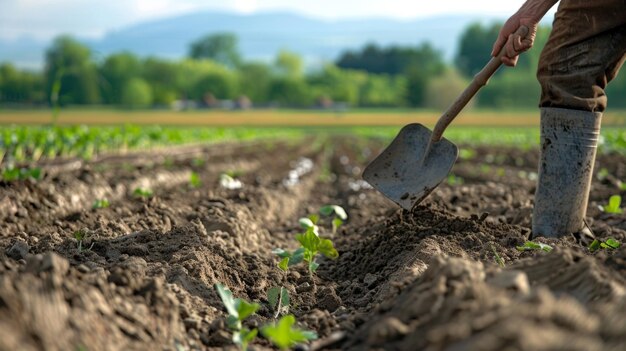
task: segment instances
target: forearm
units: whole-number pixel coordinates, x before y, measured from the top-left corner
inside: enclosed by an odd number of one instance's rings
[[[544,16],[559,0],[527,0],[518,11],[517,13],[521,15],[534,21],[539,22]]]

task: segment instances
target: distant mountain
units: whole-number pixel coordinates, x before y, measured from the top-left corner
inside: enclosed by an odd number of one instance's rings
[[[317,19],[291,13],[260,13],[248,15],[218,12],[201,12],[142,23],[108,33],[103,38],[96,40],[82,40],[94,50],[97,56],[105,56],[114,52],[129,50],[141,56],[156,56],[168,58],[179,58],[186,55],[189,43],[202,36],[214,32],[232,32],[238,35],[241,52],[246,59],[270,60],[280,48],[296,52],[305,57],[307,64],[314,65],[326,61],[336,59],[341,52],[347,49],[356,49],[369,42],[374,42],[383,46],[391,44],[414,45],[427,41],[444,53],[445,57],[449,59],[453,57],[460,33],[471,23],[476,21],[491,22],[499,19],[477,15],[464,15],[442,16],[404,21],[395,19],[373,18],[369,19],[329,20]],[[0,61],[11,61],[23,67],[41,67],[45,49],[50,43],[26,39],[12,41],[0,41]]]

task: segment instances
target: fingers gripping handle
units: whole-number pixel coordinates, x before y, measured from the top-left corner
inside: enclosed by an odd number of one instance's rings
[[[452,105],[443,114],[438,121],[433,131],[430,143],[439,141],[448,125],[455,119],[460,112],[480,89],[485,85],[486,85],[490,77],[495,73],[502,63],[501,59],[506,53],[505,44],[497,56],[492,58],[487,64],[479,73],[475,75],[470,85],[466,88]],[[514,36],[518,35],[523,38],[527,37],[529,30],[527,26],[520,26]]]

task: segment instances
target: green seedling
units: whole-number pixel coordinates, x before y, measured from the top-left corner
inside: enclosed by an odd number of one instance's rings
[[[531,241],[527,241],[521,246],[515,246],[518,251],[540,250],[542,250],[546,252],[550,252],[554,249],[549,245],[535,242]]]
[[[621,214],[624,210],[620,207],[622,199],[620,195],[614,195],[609,198],[609,201],[607,205],[602,207],[603,211],[607,213],[617,214]]]
[[[331,259],[336,259],[338,256],[338,252],[334,247],[332,241],[328,239],[322,239],[316,234],[312,228],[309,228],[305,233],[296,235],[296,238],[300,243],[304,249],[303,258],[308,264],[309,272],[312,273],[316,271],[319,266],[319,264],[315,262],[315,258],[318,253],[321,253],[325,256]]]
[[[602,242],[597,239],[594,240],[588,247],[591,252],[593,252],[601,248],[608,249],[618,249],[621,245],[621,243],[615,239],[611,238],[610,238],[603,242]]]
[[[98,199],[96,200],[95,200],[92,206],[92,209],[97,209],[108,208],[110,205],[109,201],[106,199]]]
[[[152,197],[153,193],[151,190],[143,188],[137,188],[133,191],[133,195],[137,197],[145,198],[149,198]]]
[[[195,172],[191,172],[190,175],[190,179],[189,181],[192,188],[199,188],[201,185],[201,180],[199,174]]]
[[[289,295],[287,289],[281,286],[279,287],[273,287],[268,290],[267,297],[269,304],[271,308],[274,312],[274,318],[278,318],[281,313],[288,313],[289,309],[290,301]]]
[[[597,175],[597,179],[601,181],[608,177],[610,174],[607,168],[602,168],[598,171]]]
[[[490,245],[492,250],[494,254],[494,259],[497,264],[502,268],[505,268],[505,263],[504,261],[498,253],[492,242]]]
[[[240,180],[234,178],[227,174],[221,174],[220,177],[220,186],[227,189],[231,190],[240,189],[243,185]]]
[[[450,174],[447,178],[447,183],[452,186],[465,184],[464,183],[464,179],[460,177],[458,177],[452,174]]]
[[[262,327],[261,331],[263,335],[281,350],[285,350],[296,345],[297,344],[317,339],[318,336],[315,332],[303,330],[293,326],[296,322],[294,315],[288,315],[281,318],[278,322]]]
[[[320,208],[320,214],[324,216],[335,216],[332,220],[332,232],[334,236],[339,228],[348,217],[346,212],[341,206],[335,205],[327,205]]]
[[[78,252],[83,252],[83,242],[86,237],[86,233],[84,231],[80,230],[74,232],[74,237],[77,241],[77,246]],[[85,250],[91,250],[95,244],[96,243],[92,243],[90,247]]]
[[[299,248],[292,253],[282,249],[278,248],[271,251],[282,259],[277,266],[283,271],[287,271],[289,267],[296,265],[303,261],[305,249],[303,248]]]
[[[2,175],[2,180],[9,182],[20,180],[24,180],[28,179],[35,180],[40,180],[41,176],[41,168],[8,168],[3,170]]]
[[[245,319],[255,313],[260,307],[258,303],[251,303],[239,298],[233,298],[232,292],[224,286],[218,283],[214,285],[214,286],[224,305],[228,314],[227,321],[227,325],[233,332],[232,340],[235,344],[239,345],[242,350],[247,350],[248,344],[254,340],[258,332],[257,329],[250,330],[244,327],[242,323]]]
[[[200,167],[204,165],[205,164],[205,160],[201,158],[194,158],[191,163],[192,163],[192,166],[196,167]]]
[[[459,152],[459,158],[462,160],[468,160],[473,158],[476,156],[476,152],[474,150],[470,149],[461,149]]]

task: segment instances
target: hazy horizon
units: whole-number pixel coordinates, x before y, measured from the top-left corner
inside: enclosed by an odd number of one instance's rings
[[[412,20],[443,15],[482,15],[486,17],[508,17],[524,2],[519,0],[505,2],[494,0],[488,0],[469,2],[465,0],[450,0],[426,3],[406,0],[368,1],[348,0],[344,1],[320,0],[315,3],[303,2],[291,2],[287,0],[235,0],[213,1],[189,0],[128,0],[124,1],[74,0],[5,0],[0,3],[0,38],[6,41],[27,38],[39,40],[48,40],[60,34],[69,34],[84,38],[100,38],[110,32],[141,23],[193,13],[211,11],[221,11],[242,14],[251,14],[271,12],[287,12],[317,19],[330,20],[385,18],[400,20]]]

